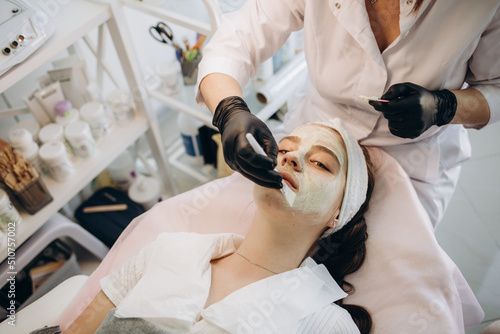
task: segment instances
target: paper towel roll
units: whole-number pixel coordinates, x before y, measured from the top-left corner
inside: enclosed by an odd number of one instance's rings
[[[307,67],[304,54],[302,53],[297,55],[288,63],[277,72],[257,91],[257,98],[261,103],[265,104],[271,101],[275,97],[294,88],[296,82],[300,82],[299,77],[306,75]]]

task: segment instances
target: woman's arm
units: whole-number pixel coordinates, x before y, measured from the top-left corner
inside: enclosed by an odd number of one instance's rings
[[[110,310],[115,307],[115,306],[101,289],[98,294],[84,311],[80,315],[68,328],[63,334],[73,334],[94,333],[99,327]]]
[[[242,92],[238,82],[232,77],[228,75],[220,73],[213,73],[208,75],[201,81],[200,86],[200,90],[207,106],[213,115],[217,106],[221,100],[227,97],[232,96],[237,96],[242,97]]]
[[[483,94],[474,88],[469,88],[463,90],[451,91],[455,94],[457,101],[457,109],[454,117],[450,124],[460,124],[469,125],[477,127],[481,127],[487,124],[490,118],[490,111],[488,103]]]

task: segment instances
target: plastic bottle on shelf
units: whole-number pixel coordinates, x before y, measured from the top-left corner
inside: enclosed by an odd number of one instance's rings
[[[4,190],[0,188],[0,229],[4,231],[8,231],[9,225],[13,223],[17,226],[21,221],[22,219],[18,212],[11,202],[7,194]]]
[[[171,60],[156,65],[156,71],[161,80],[161,92],[168,96],[172,96],[177,95],[180,91],[181,67],[179,61],[176,59],[169,59]]]
[[[60,124],[64,127],[75,122],[79,120],[79,113],[77,109],[73,108],[71,102],[67,100],[59,101],[55,106],[55,110],[56,114],[55,119],[56,123]]]
[[[204,162],[203,157],[203,153],[199,133],[199,128],[204,124],[198,120],[183,113],[179,113],[177,120],[178,126],[183,142],[184,147],[190,163],[197,165],[203,165]]]
[[[76,155],[82,158],[88,158],[92,156],[96,153],[97,149],[96,145],[91,132],[91,129],[88,123],[83,121],[78,121],[68,125],[65,129],[65,138],[67,139]]]
[[[132,100],[132,96],[128,91],[121,89],[116,89],[109,94],[106,99],[107,103],[111,108],[118,124],[121,125],[126,125],[130,123],[134,119],[135,115]]]
[[[66,149],[68,157],[71,162],[76,165],[79,161],[79,159],[74,152],[71,146],[65,138],[64,135],[64,127],[60,124],[55,123],[51,123],[46,125],[40,130],[39,135],[40,140],[42,144],[53,142],[59,142],[63,143]]]
[[[255,89],[257,90],[263,85],[273,76],[274,72],[273,58],[272,57],[267,60],[261,63],[258,68],[256,73],[252,80],[252,83]]]
[[[25,119],[13,125],[9,130],[9,132],[11,132],[16,130],[20,128],[23,128],[27,130],[31,133],[32,137],[35,142],[39,143],[39,138],[40,124],[34,119]]]
[[[53,123],[49,123],[42,128],[39,133],[39,138],[42,144],[43,144],[55,141],[63,141],[64,139],[64,129],[62,125],[61,124]]]
[[[41,162],[39,158],[39,148],[37,144],[33,140],[31,133],[27,130],[23,128],[20,128],[13,131],[9,131],[8,136],[9,136],[9,140],[13,148],[18,149],[27,161],[43,176],[43,170]]]
[[[69,179],[75,172],[73,165],[69,161],[65,146],[62,142],[58,141],[53,141],[42,145],[40,149],[40,157],[44,163],[49,172],[49,175],[57,181],[63,182]]]
[[[122,191],[127,191],[134,180],[136,175],[136,171],[135,164],[134,160],[132,156],[128,151],[123,151],[107,168],[113,181],[118,189]]]
[[[128,190],[128,195],[131,200],[143,206],[147,211],[154,206],[154,205],[162,200],[161,195],[161,188],[159,182],[155,179],[151,177],[147,177],[142,175],[138,175]]]
[[[93,138],[99,143],[106,137],[111,133],[112,129],[111,123],[106,113],[104,105],[99,102],[95,101],[86,103],[80,108],[80,115],[81,119],[85,121],[89,124],[92,134]]]

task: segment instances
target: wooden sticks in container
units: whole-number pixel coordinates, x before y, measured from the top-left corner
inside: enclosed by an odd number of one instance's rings
[[[29,213],[34,214],[47,204],[53,200],[51,196],[35,168],[30,165],[19,151],[14,149],[6,142],[0,139],[0,177],[7,186],[14,194],[19,201]]]

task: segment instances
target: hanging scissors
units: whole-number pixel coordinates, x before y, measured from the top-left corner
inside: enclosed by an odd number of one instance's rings
[[[173,34],[171,29],[166,23],[159,21],[156,26],[151,26],[149,29],[151,36],[159,42],[167,44],[174,46],[173,38]]]
[[[167,44],[173,46],[176,50],[176,55],[177,59],[181,58],[183,51],[181,47],[174,42],[173,32],[169,26],[166,23],[159,21],[156,26],[152,26],[148,29],[152,37],[159,42]]]

